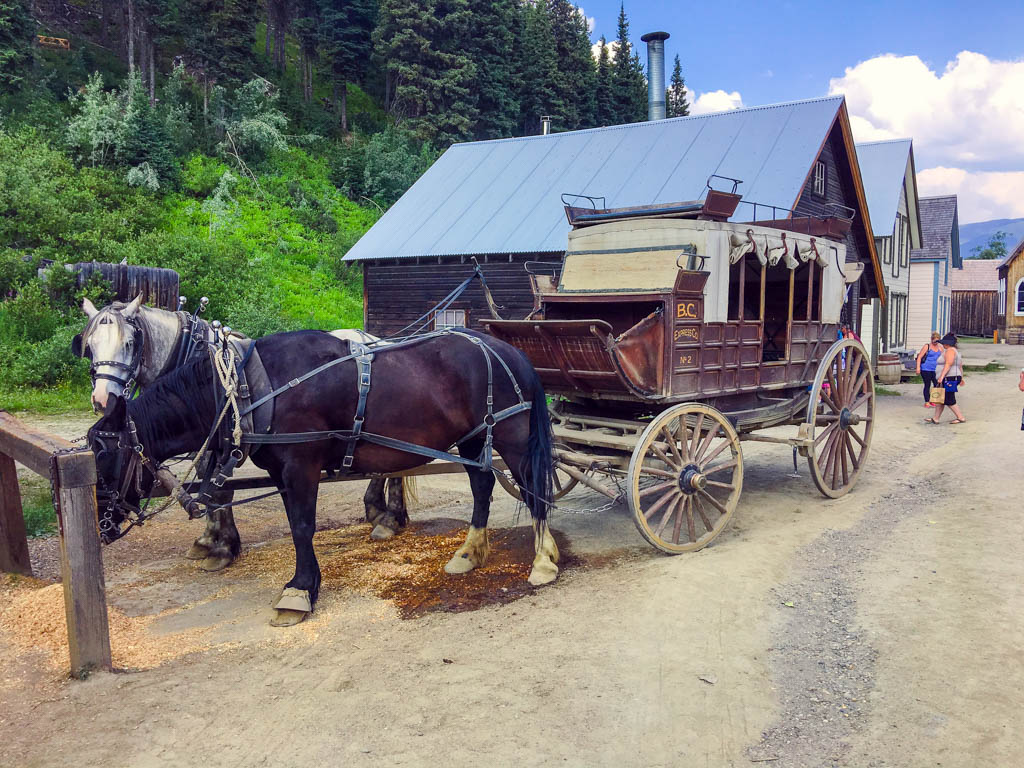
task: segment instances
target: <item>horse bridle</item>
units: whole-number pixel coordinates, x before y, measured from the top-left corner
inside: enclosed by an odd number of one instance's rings
[[[122,537],[135,525],[141,525],[146,518],[141,504],[149,501],[149,495],[143,500],[142,471],[143,467],[151,473],[155,485],[157,478],[158,468],[146,454],[138,438],[136,425],[128,415],[126,431],[93,430],[90,434],[91,440],[99,444],[97,455],[107,452],[114,452],[117,457],[114,478],[121,478],[118,488],[110,488],[101,474],[97,476],[97,498],[99,531],[103,543],[108,544]],[[113,518],[114,510],[120,511],[124,520],[128,521],[128,525],[122,528]],[[140,504],[133,504],[127,501],[128,493],[134,488]],[[109,446],[112,441],[116,441],[114,447]]]
[[[141,326],[132,318],[125,318],[125,322],[133,329],[133,349],[131,362],[127,364],[116,360],[108,360],[90,361],[90,373],[93,384],[99,379],[104,379],[112,381],[122,386],[122,396],[128,399],[132,396],[137,385],[136,380],[140,369],[143,352],[144,336]],[[111,367],[125,372],[125,377],[110,373],[101,372],[96,369],[101,366]]]

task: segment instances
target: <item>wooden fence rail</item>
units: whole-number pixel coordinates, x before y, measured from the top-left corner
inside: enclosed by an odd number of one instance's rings
[[[0,566],[0,571],[31,574],[15,460],[35,473],[52,480],[57,507],[63,585],[69,647],[71,675],[81,677],[94,669],[110,669],[111,655],[103,569],[97,525],[95,456],[88,450],[76,450],[70,442],[28,426],[4,411],[0,411]]]

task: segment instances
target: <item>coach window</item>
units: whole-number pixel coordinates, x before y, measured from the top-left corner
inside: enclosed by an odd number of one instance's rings
[[[756,321],[762,319],[763,305],[764,268],[755,254],[749,254],[734,264],[730,265],[727,319],[731,321]],[[741,305],[743,309],[741,317]]]

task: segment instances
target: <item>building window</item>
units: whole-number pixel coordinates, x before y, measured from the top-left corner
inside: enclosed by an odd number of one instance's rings
[[[460,310],[446,309],[436,313],[434,317],[434,326],[435,330],[441,330],[449,328],[462,328],[466,327],[466,310]]]
[[[998,304],[997,315],[1006,315],[1006,279],[1000,277],[998,287]]]
[[[904,253],[904,242],[905,218],[902,214],[898,214],[894,237],[897,242],[898,253],[897,258],[893,260],[893,268],[892,273],[894,277],[899,275],[899,267],[903,265]]]
[[[901,239],[901,257],[900,266],[906,268],[909,266],[909,259],[911,249],[909,219],[900,213],[900,222],[903,232]]]
[[[814,168],[814,172],[813,187],[814,193],[821,196],[825,196],[826,192],[826,183],[827,173],[826,164],[822,161],[816,161]]]
[[[1016,285],[1014,294],[1015,302],[1015,316],[1024,316],[1024,278],[1021,278]]]

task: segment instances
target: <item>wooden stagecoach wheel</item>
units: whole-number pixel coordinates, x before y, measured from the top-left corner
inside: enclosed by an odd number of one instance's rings
[[[578,480],[556,467],[553,479],[553,501],[557,501],[565,496],[578,484]],[[499,470],[496,474],[497,481],[508,494],[518,501],[523,501],[518,485],[508,472]]]
[[[676,554],[699,550],[716,538],[726,527],[737,505],[742,486],[743,464],[739,436],[725,416],[714,408],[700,403],[686,403],[668,409],[655,418],[642,434],[631,458],[628,474],[629,487],[628,500],[635,524],[643,537],[655,547],[667,553]]]
[[[869,450],[873,428],[874,406],[874,387],[872,371],[864,347],[855,339],[841,339],[830,348],[819,368],[813,385],[806,420],[806,436],[814,441],[807,449],[808,464],[815,484],[824,496],[838,498],[849,491],[863,469]]]

